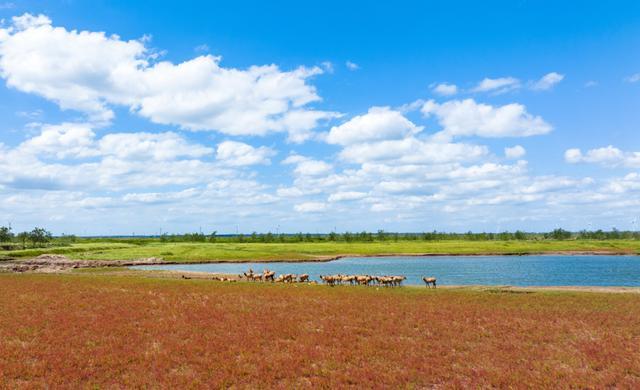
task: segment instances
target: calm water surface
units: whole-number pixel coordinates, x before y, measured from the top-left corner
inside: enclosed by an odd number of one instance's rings
[[[502,285],[525,286],[640,286],[640,256],[575,256],[546,255],[542,256],[487,256],[393,257],[345,258],[328,262],[229,263],[139,266],[131,268],[150,270],[169,270],[211,272],[234,274],[239,274],[251,268],[260,273],[265,267],[274,270],[278,274],[294,273],[295,274],[308,273],[313,280],[319,280],[319,275],[332,274],[403,275],[407,277],[406,284],[422,284],[421,277],[426,276],[436,276],[439,284],[458,285]]]

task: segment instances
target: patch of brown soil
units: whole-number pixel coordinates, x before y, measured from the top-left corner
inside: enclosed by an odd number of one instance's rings
[[[111,260],[107,261],[87,260],[73,260],[63,255],[51,254],[42,254],[35,258],[19,261],[0,264],[0,270],[7,272],[41,272],[46,273],[59,272],[63,272],[79,268],[114,267],[121,267],[139,265],[143,265],[164,264],[165,262],[160,258],[153,257],[131,260]]]

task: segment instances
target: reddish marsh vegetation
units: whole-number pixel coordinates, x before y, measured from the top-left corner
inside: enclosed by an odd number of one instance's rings
[[[520,387],[640,387],[640,296],[635,294],[555,293],[522,294],[422,289],[380,289],[376,288],[234,284],[189,280],[161,280],[121,277],[0,275],[0,387],[136,387],[156,385],[180,387],[209,386],[269,387],[336,386],[372,387],[475,386]]]

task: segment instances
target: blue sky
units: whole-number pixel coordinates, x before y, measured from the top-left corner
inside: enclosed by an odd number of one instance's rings
[[[548,1],[456,2],[324,2],[307,6],[298,2],[16,1],[0,3],[0,77],[0,116],[0,224],[11,223],[18,230],[42,225],[56,233],[113,234],[202,231],[236,232],[361,230],[418,231],[481,231],[604,228],[637,229],[640,222],[640,148],[638,100],[640,92],[640,5],[636,2],[582,2],[580,7]]]

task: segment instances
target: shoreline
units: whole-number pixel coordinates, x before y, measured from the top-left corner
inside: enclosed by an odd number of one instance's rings
[[[556,285],[550,286],[534,286],[494,285],[471,284],[469,285],[440,285],[436,288],[448,290],[468,290],[481,291],[491,293],[521,293],[544,292],[583,292],[606,293],[631,293],[640,294],[640,286],[595,286],[591,285],[587,286]],[[118,276],[139,276],[152,278],[185,279],[200,280],[221,282],[213,278],[220,277],[234,278],[233,282],[248,283],[259,285],[273,285],[273,282],[253,282],[237,278],[237,274],[201,271],[161,270],[145,270],[128,268],[129,274],[126,272]],[[333,287],[340,288],[347,288],[358,287],[371,288],[382,288],[386,289],[389,287],[374,286],[361,286],[339,285]],[[425,286],[421,284],[405,284],[400,287],[424,290]],[[313,285],[326,286],[325,284],[315,281],[308,283],[293,283],[293,285]],[[392,289],[398,287],[390,287]]]
[[[279,284],[270,282],[254,282],[241,279],[237,279],[237,275],[233,274],[199,271],[159,270],[143,270],[127,268],[126,269],[113,271],[109,270],[85,273],[81,272],[28,273],[32,274],[62,275],[75,276],[100,276],[133,277],[194,281],[206,281],[214,283],[244,283],[259,286],[309,286],[330,287],[317,281]],[[476,291],[489,293],[522,294],[547,292],[552,293],[556,292],[599,293],[621,293],[640,294],[640,286],[568,286],[564,285],[544,286],[485,285],[478,284],[468,285],[440,285],[433,291],[442,290]],[[363,288],[380,289],[384,291],[402,288],[417,290],[425,290],[426,286],[418,284],[405,284],[399,287],[363,286],[339,285],[330,288]],[[231,278],[225,281],[217,279],[221,277]],[[6,273],[5,275],[11,274],[16,275],[16,273]]]
[[[312,258],[300,259],[302,258],[280,259],[215,259],[178,261],[174,260],[163,260],[157,263],[149,264],[138,264],[141,265],[153,265],[196,264],[255,263],[283,263],[328,262],[338,260],[345,258],[364,258],[387,257],[470,257],[503,256],[515,257],[526,256],[551,256],[555,255],[570,256],[640,256],[640,254],[630,251],[551,251],[529,252],[525,253],[519,252],[497,252],[475,253],[435,253],[431,252],[423,253],[395,253],[373,254],[354,254],[322,255]],[[77,261],[124,262],[133,262],[136,260],[79,260]]]
[[[151,270],[131,268],[131,265],[118,264],[108,265],[102,264],[102,267],[54,268],[44,268],[36,270],[17,272],[0,272],[0,275],[32,275],[36,274],[45,275],[90,276],[133,277],[181,280],[181,279],[205,281],[221,283],[233,282],[254,284],[260,286],[275,285],[269,282],[253,282],[238,278],[237,274],[222,273],[218,272],[175,270]],[[539,292],[622,293],[640,294],[640,286],[576,286],[564,285],[542,286],[486,285],[479,284],[461,285],[444,285],[440,284],[437,289],[450,290],[466,290],[491,293],[513,293],[518,294]],[[410,289],[423,290],[425,286],[418,284],[405,284],[401,287]],[[326,286],[319,282],[313,281],[309,283],[293,283],[294,286],[309,285]],[[340,285],[335,288],[358,288],[363,286]],[[139,263],[135,265],[175,265],[166,263],[144,264]],[[393,289],[398,287],[388,287],[370,286],[370,288]],[[176,263],[181,264],[192,265],[196,263]],[[228,278],[220,281],[221,277]],[[292,284],[281,284],[285,286]]]
[[[192,260],[165,260],[160,257],[129,259],[73,259],[64,255],[44,254],[36,257],[12,258],[7,258],[0,260],[0,265],[20,264],[25,265],[43,264],[42,257],[54,257],[61,256],[65,258],[64,262],[77,265],[77,268],[134,266],[139,265],[168,265],[191,264],[214,264],[237,263],[280,263],[289,262],[293,263],[316,262],[328,262],[348,258],[402,257],[470,257],[503,256],[513,257],[528,256],[551,256],[555,255],[564,256],[640,256],[640,253],[629,250],[610,251],[606,250],[568,250],[564,251],[507,252],[458,253],[453,252],[441,253],[428,252],[422,253],[403,253],[359,254],[320,255],[310,258],[268,259],[214,259]]]
[[[551,256],[555,255],[570,256],[640,256],[640,254],[630,251],[572,251],[551,251],[529,252],[524,253],[520,252],[497,252],[475,253],[435,253],[431,252],[423,253],[395,253],[373,254],[353,254],[323,255],[312,258],[303,259],[299,258],[281,259],[213,259],[186,261],[167,260],[154,264],[147,265],[196,264],[214,264],[237,263],[282,263],[289,262],[293,263],[316,262],[328,262],[338,260],[345,258],[364,258],[387,257],[470,257],[503,256],[515,257],[526,256]],[[86,261],[135,261],[133,260],[83,260]]]

